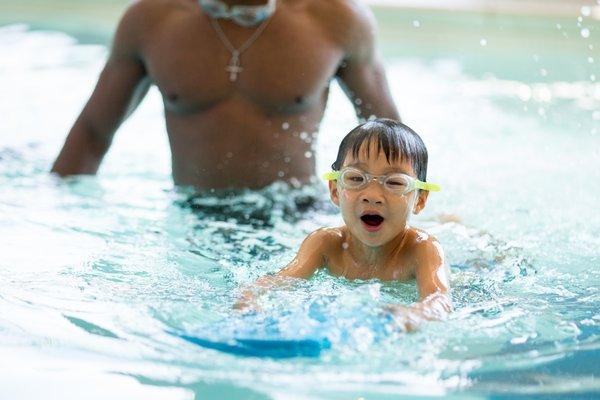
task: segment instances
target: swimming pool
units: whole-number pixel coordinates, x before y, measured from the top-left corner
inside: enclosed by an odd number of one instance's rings
[[[412,302],[417,295],[412,284],[356,283],[323,275],[265,297],[265,316],[274,318],[282,334],[303,337],[324,333],[332,345],[318,357],[280,359],[243,357],[197,347],[168,333],[174,329],[210,331],[237,321],[231,310],[238,288],[284,265],[306,233],[319,226],[339,223],[339,217],[325,210],[311,212],[297,219],[276,208],[267,223],[251,217],[269,197],[284,205],[293,193],[277,184],[263,193],[247,193],[228,199],[233,209],[247,211],[248,219],[200,214],[187,204],[189,192],[173,189],[160,96],[153,90],[140,109],[121,129],[98,177],[60,181],[46,174],[70,126],[90,92],[106,54],[102,34],[73,37],[48,26],[8,24],[0,27],[0,138],[0,360],[0,398],[321,399],[387,399],[443,396],[461,398],[591,398],[599,396],[600,316],[600,213],[600,83],[599,22],[584,14],[562,17],[496,17],[464,13],[387,10],[380,12],[382,45],[393,92],[405,120],[422,135],[430,150],[429,178],[444,187],[415,222],[439,237],[451,268],[455,312],[447,322],[430,324],[412,335],[393,330],[381,315],[385,302]],[[340,139],[356,122],[340,90],[335,86],[317,147],[319,172],[332,162]],[[439,214],[458,214],[462,224],[436,222]]]

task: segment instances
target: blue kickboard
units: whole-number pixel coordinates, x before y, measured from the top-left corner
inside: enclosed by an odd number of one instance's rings
[[[308,357],[319,357],[322,351],[330,348],[331,344],[327,338],[322,338],[314,339],[310,338],[292,339],[267,339],[245,338],[238,337],[226,340],[216,340],[184,333],[172,332],[171,333],[189,342],[205,348],[212,349],[231,354],[245,356],[277,358]]]

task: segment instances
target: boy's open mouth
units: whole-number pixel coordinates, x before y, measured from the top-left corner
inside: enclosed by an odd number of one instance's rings
[[[384,220],[384,219],[381,215],[375,214],[367,214],[369,213],[362,215],[360,218],[364,225],[366,229],[370,231],[374,231],[378,230],[381,226]]]

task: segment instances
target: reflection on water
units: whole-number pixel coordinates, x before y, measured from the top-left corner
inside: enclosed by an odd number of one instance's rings
[[[242,326],[231,308],[241,288],[287,264],[305,235],[320,226],[340,224],[340,218],[327,202],[324,188],[293,189],[277,184],[261,192],[194,196],[172,187],[160,100],[155,90],[120,132],[99,176],[60,181],[46,174],[70,124],[91,89],[106,51],[98,46],[80,46],[62,34],[29,31],[22,25],[0,29],[0,54],[11,54],[0,62],[0,84],[7,94],[0,103],[0,136],[0,232],[4,245],[0,261],[0,335],[4,359],[18,371],[0,381],[9,395],[25,390],[11,384],[27,377],[43,383],[38,391],[62,382],[62,393],[73,393],[82,382],[95,385],[100,396],[126,395],[147,398],[186,398],[228,394],[229,398],[286,398],[291,392],[298,398],[396,398],[400,396],[443,394],[468,395],[555,393],[584,396],[598,390],[596,361],[600,347],[599,274],[600,217],[594,212],[600,192],[591,182],[598,182],[599,139],[594,111],[600,106],[597,82],[556,80],[543,82],[477,78],[464,73],[456,59],[429,61],[397,59],[389,64],[391,86],[407,121],[422,133],[431,151],[430,177],[443,185],[445,191],[430,198],[426,213],[414,222],[439,237],[451,268],[455,313],[445,322],[429,324],[415,334],[402,333],[385,316],[385,303],[410,303],[418,297],[413,283],[351,282],[321,273],[309,281],[299,281],[263,297],[263,316]],[[237,356],[193,346],[168,332],[175,329],[224,337],[235,328],[258,335],[268,332],[294,338],[327,337],[332,346],[318,357],[280,360]],[[330,162],[341,137],[353,126],[352,111],[335,87],[318,146],[320,171]],[[458,213],[463,223],[438,223],[436,214]]]

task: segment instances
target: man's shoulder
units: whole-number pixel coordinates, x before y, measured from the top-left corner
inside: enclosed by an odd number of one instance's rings
[[[197,1],[193,0],[135,0],[129,5],[122,18],[121,24],[132,24],[150,27],[168,19],[169,17],[178,13],[192,11],[194,7],[197,7]]]
[[[168,12],[182,10],[187,10],[194,7],[198,7],[198,3],[197,0],[135,0],[128,5],[128,10],[131,10],[132,12],[145,14],[149,13]]]
[[[344,21],[350,21],[359,22],[371,16],[372,14],[369,7],[362,1],[358,0],[306,0],[307,2],[308,9],[314,12],[317,12],[326,16],[334,16],[339,18],[343,18]]]
[[[333,35],[336,41],[341,43],[347,48],[352,48],[360,45],[365,42],[370,43],[374,35],[376,24],[375,19],[371,10],[365,3],[359,0],[306,0],[310,3],[307,8],[310,15],[321,22],[323,28]]]
[[[190,15],[194,10],[194,5],[198,6],[196,0],[135,0],[127,8],[121,18],[118,25],[115,40],[117,44],[132,49],[138,49],[146,42],[152,39],[154,33],[159,32],[163,27],[173,25],[179,16]]]

